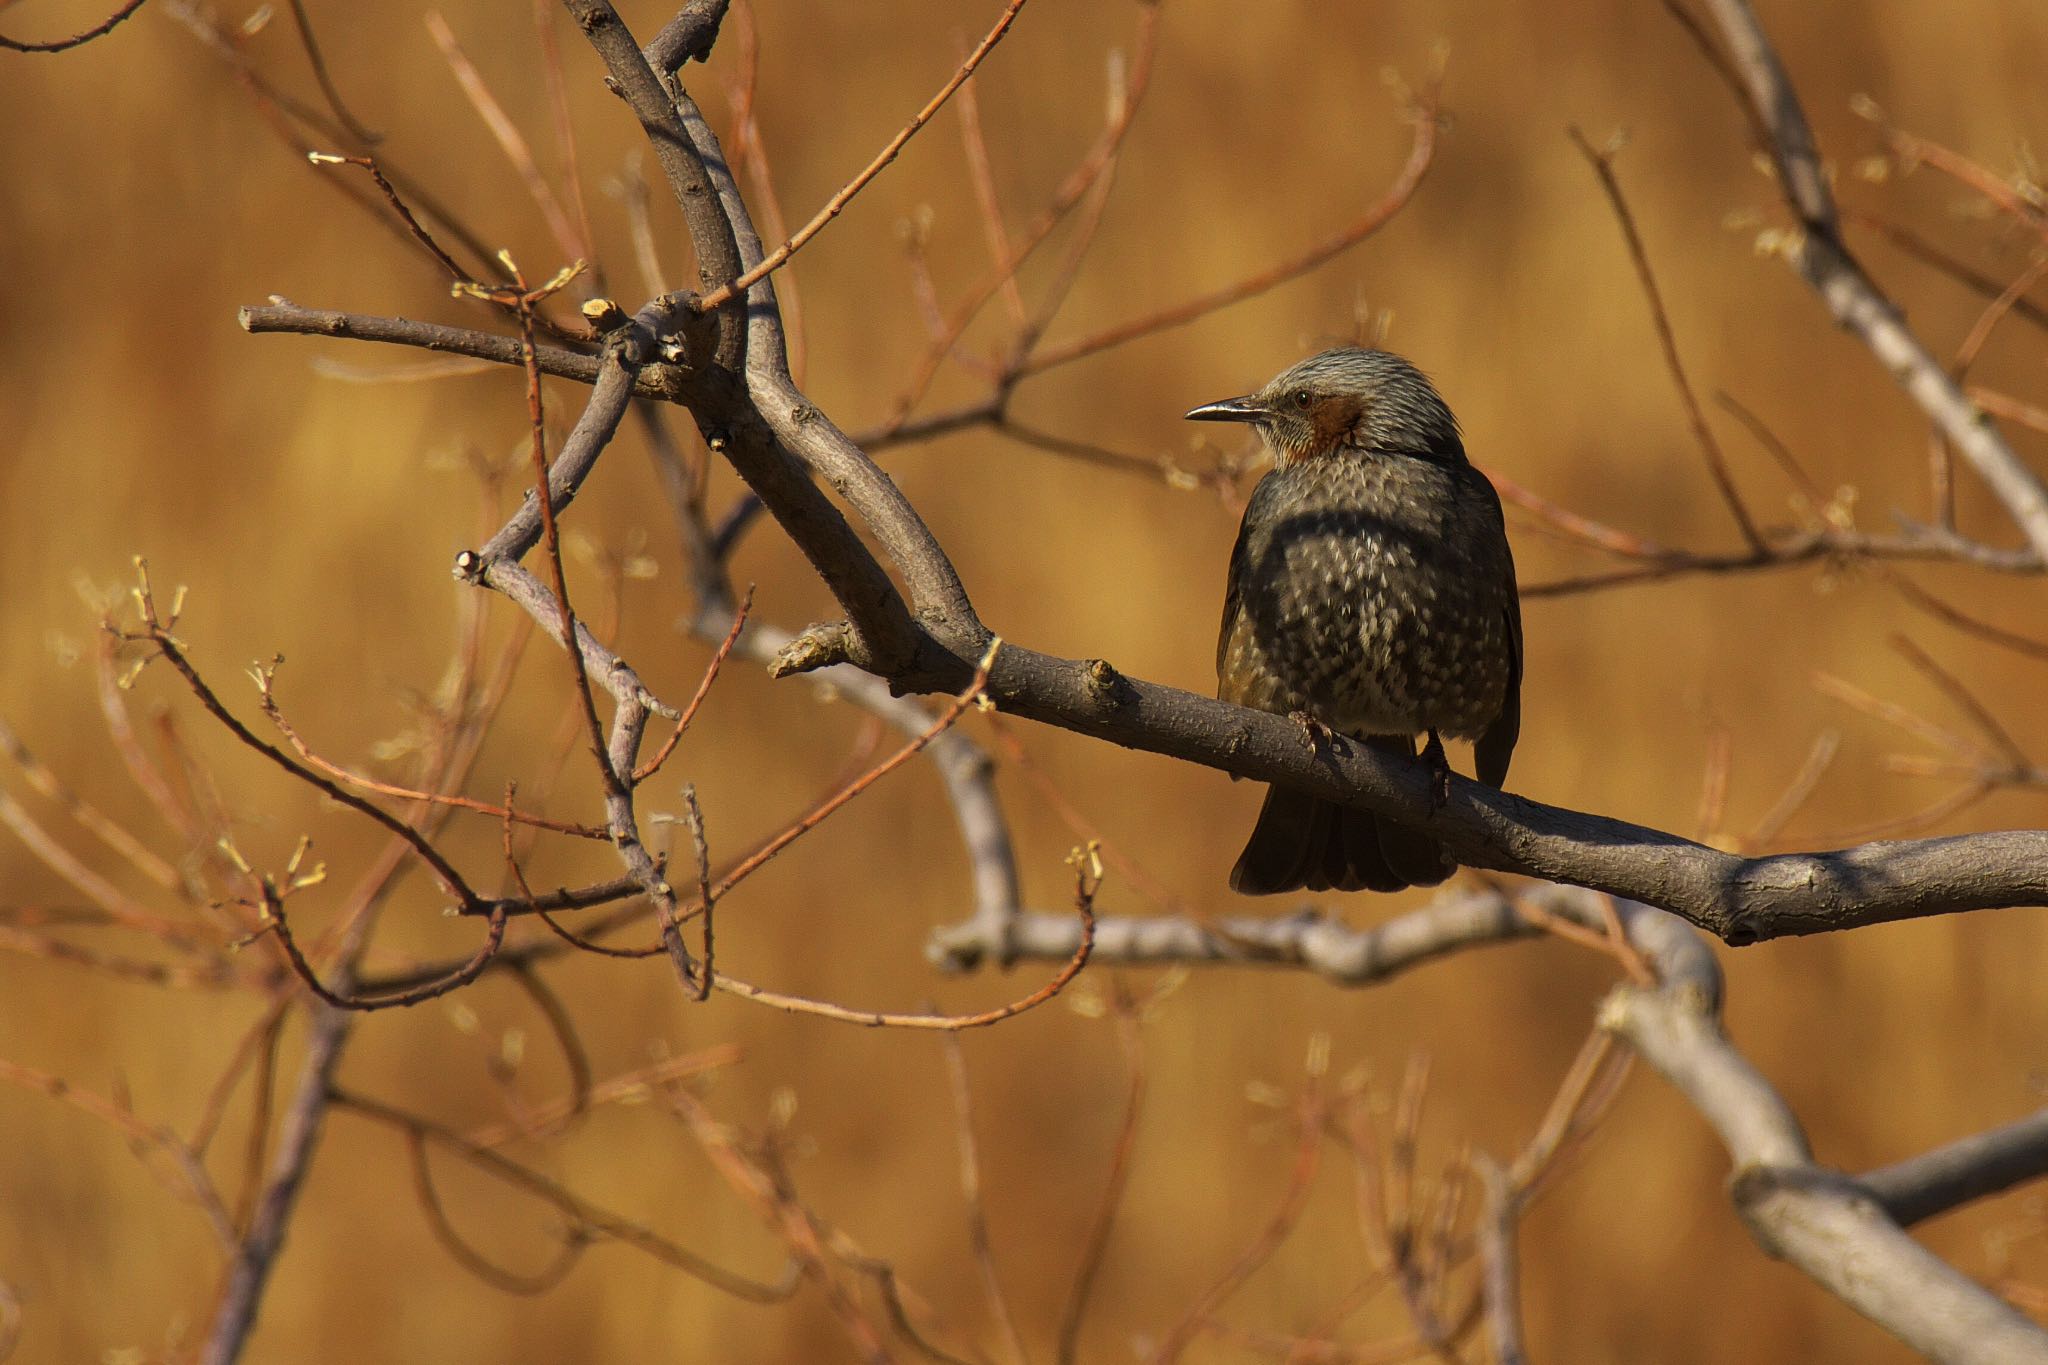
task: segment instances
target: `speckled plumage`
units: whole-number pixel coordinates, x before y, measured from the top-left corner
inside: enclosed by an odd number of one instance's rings
[[[1410,755],[1418,732],[1476,740],[1478,776],[1495,786],[1503,782],[1519,727],[1521,629],[1513,567],[1497,493],[1466,458],[1454,417],[1423,375],[1405,360],[1385,352],[1342,347],[1297,364],[1254,395],[1196,409],[1191,418],[1249,421],[1261,431],[1278,462],[1250,499],[1231,559],[1218,651],[1219,695],[1226,700],[1277,713],[1304,713],[1331,730]],[[1308,889],[1391,889],[1441,881],[1453,870],[1434,839],[1395,823],[1275,787],[1231,879],[1249,895]]]

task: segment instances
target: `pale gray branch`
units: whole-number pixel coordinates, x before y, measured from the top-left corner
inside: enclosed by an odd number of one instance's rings
[[[2048,1108],[2004,1126],[1967,1137],[1863,1175],[1859,1181],[1903,1227],[2048,1174]]]
[[[1912,1239],[1864,1184],[1813,1162],[1805,1134],[1787,1105],[1725,1036],[1712,990],[1698,972],[1668,972],[1673,956],[1652,941],[1678,922],[1640,907],[1625,907],[1629,935],[1660,970],[1656,987],[1619,986],[1602,1008],[1602,1024],[1624,1037],[1707,1118],[1727,1148],[1737,1171],[1730,1192],[1754,1238],[1770,1254],[1792,1262],[1859,1312],[1932,1359],[1951,1365],[2023,1365],[2048,1361],[2048,1333]]]
[[[1481,1182],[1483,1203],[1476,1231],[1482,1260],[1482,1285],[1494,1365],[1526,1365],[1519,1296],[1519,1273],[1516,1240],[1517,1203],[1508,1172],[1491,1155],[1479,1154],[1473,1163]]]
[[[2037,555],[2048,561],[2048,492],[2037,475],[2017,456],[1982,411],[1907,326],[1897,307],[1881,292],[1843,243],[1824,167],[1794,88],[1747,0],[1707,0],[1755,111],[1771,138],[1769,146],[1787,202],[1801,221],[1803,232],[1789,255],[1796,269],[1818,293],[1839,324],[1859,337],[1903,389],[1973,466],[2006,509]]]

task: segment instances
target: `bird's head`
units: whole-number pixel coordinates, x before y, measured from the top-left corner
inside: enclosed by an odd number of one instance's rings
[[[1394,454],[1448,462],[1464,462],[1464,453],[1455,418],[1426,377],[1407,360],[1385,351],[1345,347],[1329,350],[1293,365],[1254,394],[1198,406],[1186,414],[1187,419],[1247,422],[1257,427],[1281,467],[1351,449],[1360,453]]]

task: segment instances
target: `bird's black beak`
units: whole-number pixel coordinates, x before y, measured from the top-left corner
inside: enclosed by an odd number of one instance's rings
[[[1229,421],[1255,423],[1265,419],[1269,414],[1269,409],[1253,395],[1204,404],[1185,413],[1186,420],[1219,421]]]

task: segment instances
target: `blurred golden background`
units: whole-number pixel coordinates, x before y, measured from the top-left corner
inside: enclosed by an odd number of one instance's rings
[[[1752,246],[1782,215],[1727,93],[1660,5],[1169,0],[1151,89],[1054,343],[1248,274],[1344,224],[1390,182],[1410,142],[1382,70],[1417,85],[1445,46],[1447,132],[1422,190],[1388,228],[1310,275],[1222,313],[1025,382],[1016,410],[1047,430],[1207,468],[1179,414],[1374,325],[1436,378],[1480,463],[1585,515],[1681,547],[1738,544],[1689,435],[1610,208],[1564,130],[1630,133],[1617,162],[1695,384],[1755,409],[1868,530],[1927,514],[1925,422],[1787,269]],[[408,733],[447,665],[461,601],[446,566],[487,528],[466,454],[508,469],[501,510],[527,480],[517,373],[367,385],[316,372],[315,361],[401,368],[406,354],[240,331],[234,309],[278,293],[300,304],[477,323],[427,263],[345,201],[274,136],[228,68],[155,4],[104,40],[56,58],[0,54],[0,585],[0,711],[52,769],[171,858],[182,853],[115,760],[92,692],[93,591],[125,586],[132,554],[190,593],[180,636],[243,717],[256,716],[245,665],[281,652],[280,699],[321,752],[357,764]],[[1901,631],[1970,682],[2030,753],[2048,751],[2037,668],[1910,610],[1882,578],[1851,565],[1699,579],[1528,603],[1526,713],[1513,790],[1687,834],[1739,837],[1773,805],[1821,731],[1842,731],[1842,754],[1785,836],[1810,841],[1919,809],[1949,788],[1883,767],[1913,740],[1815,690],[1818,671],[1962,729],[1968,721],[1887,643]],[[1293,1157],[1284,1131],[1247,1089],[1297,1090],[1312,1037],[1390,1089],[1414,1052],[1433,1061],[1425,1166],[1468,1144],[1506,1155],[1534,1126],[1614,973],[1596,956],[1548,940],[1466,954],[1355,993],[1282,972],[1196,971],[1146,1022],[1148,1100],[1083,1359],[1141,1356],[1272,1216]],[[599,1245],[549,1294],[509,1297],[461,1270],[429,1232],[396,1134],[333,1115],[251,1346],[249,1360],[838,1360],[855,1356],[813,1292],[780,1309],[741,1303],[617,1245]],[[1854,1171],[2018,1115],[2042,1103],[2045,930],[2034,912],[1941,919],[1727,953],[1730,1032],[1806,1121],[1820,1160]],[[731,1040],[746,1054],[703,1092],[713,1114],[750,1131],[787,1114],[798,1191],[986,1345],[995,1339],[967,1245],[943,1052],[933,1039],[790,1017],[728,998],[689,1005],[666,964],[577,958],[552,973],[600,1075]],[[1523,1223],[1524,1297],[1537,1360],[1878,1362],[1907,1351],[1750,1241],[1722,1192],[1728,1162],[1702,1120],[1643,1068],[1587,1153]],[[1234,512],[1211,491],[1069,461],[977,431],[890,452],[885,461],[951,552],[984,618],[1007,638],[1206,693]],[[1883,145],[1850,97],[2009,175],[2048,123],[2048,10],[2017,0],[1760,5],[1851,206],[1905,225],[2001,283],[2040,245],[1935,173],[1855,174]],[[41,1095],[0,1087],[0,1278],[22,1301],[21,1361],[159,1359],[202,1336],[216,1274],[211,1236],[107,1127]],[[720,965],[773,988],[874,1008],[982,1008],[1026,991],[1043,970],[940,979],[920,956],[927,931],[967,913],[966,866],[935,774],[922,762],[897,773],[736,892],[720,913]],[[1110,1025],[1057,1003],[965,1041],[996,1257],[1035,1360],[1050,1342],[1110,1154],[1124,1076]],[[902,225],[921,221],[943,301],[987,269],[957,118],[948,110],[799,260],[811,397],[849,431],[885,418],[924,344]],[[804,220],[939,86],[994,5],[756,3],[761,130],[789,219]],[[44,956],[0,956],[0,1058],[61,1076],[183,1132],[260,1005],[245,994],[121,984]],[[336,83],[399,162],[538,277],[562,263],[540,217],[409,5],[313,6]],[[1014,228],[1037,211],[1102,125],[1108,52],[1131,43],[1137,4],[1034,0],[977,81],[995,177]],[[1050,731],[1022,730],[1029,751],[1113,841],[1201,914],[1244,912],[1223,882],[1258,800],[1249,784]],[[778,829],[841,769],[865,717],[736,663],[669,772],[698,784],[716,854]],[[464,1128],[504,1116],[488,1061],[525,1038],[517,1092],[538,1104],[565,1084],[529,999],[496,981],[361,1023],[342,1082]],[[672,1117],[647,1105],[602,1110],[528,1158],[575,1189],[729,1266],[772,1279],[782,1255]],[[709,649],[680,636],[677,540],[630,425],[566,521],[572,535],[659,569],[624,583],[621,649],[665,697],[688,696]],[[307,833],[342,887],[378,845],[375,831],[232,747],[159,665],[137,687],[212,762],[245,856],[274,869]],[[1346,1174],[1330,1163],[1297,1234],[1221,1313],[1244,1327],[1306,1331],[1361,1271]],[[592,53],[558,23],[590,211],[614,295],[641,298],[616,182],[640,143]],[[562,188],[529,7],[447,0],[439,10]],[[563,660],[536,646],[471,789],[487,797],[543,768],[563,712]],[[445,1162],[443,1196],[463,1233],[513,1267],[545,1264],[558,1215]],[[1938,1220],[1924,1237],[1974,1275],[2043,1279],[2037,1215],[2021,1196]],[[1861,231],[1850,238],[1938,355],[1951,354],[1987,301]],[[1064,907],[1074,834],[1013,770],[999,777],[1033,906]],[[832,606],[785,539],[763,524],[737,557],[764,619],[800,627]],[[373,966],[469,951],[476,939],[415,876],[386,913]],[[2042,636],[2038,583],[1943,567],[1912,576],[2007,628]],[[2009,318],[1972,376],[2041,403],[2043,331]],[[1762,521],[1793,521],[1788,484],[1759,445],[1714,411],[1739,486]],[[0,904],[69,905],[77,895],[13,839],[0,844]],[[1510,511],[1525,584],[1604,564]],[[282,17],[245,48],[285,88],[317,101],[303,52]],[[10,35],[69,33],[106,6],[41,0],[0,11]],[[684,73],[724,131],[739,56],[732,27],[710,65]],[[536,885],[616,875],[603,848],[542,846]],[[1992,797],[1934,830],[2040,823],[2037,796]],[[1725,815],[1700,832],[1701,786],[1719,730],[1734,737]],[[669,275],[687,276],[687,240],[657,186],[655,228]],[[1962,525],[2002,544],[2015,539],[1966,473]],[[482,820],[450,841],[488,879],[498,833]],[[214,1159],[227,1180],[247,1139],[244,1089]],[[1404,904],[1359,896],[1324,908],[1366,923]],[[1353,1321],[1361,1339],[1402,1329],[1387,1299]],[[54,830],[65,822],[10,770],[3,784]],[[595,819],[591,782],[574,781],[554,809]],[[929,400],[937,408],[979,391],[956,367]],[[1104,913],[1146,908],[1112,875]],[[623,7],[644,40],[669,7]],[[589,602],[604,596],[587,558],[570,557]],[[1250,1358],[1212,1339],[1192,1359]]]

